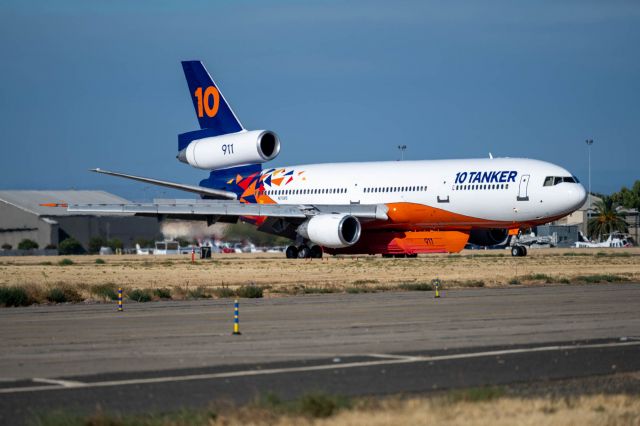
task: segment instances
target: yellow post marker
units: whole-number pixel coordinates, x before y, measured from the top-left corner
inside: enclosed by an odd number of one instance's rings
[[[122,292],[122,288],[118,288],[118,312],[122,312],[123,310],[123,303]]]
[[[236,299],[234,303],[234,314],[233,335],[239,335],[241,334],[239,328],[239,303],[237,299]]]
[[[437,277],[433,282],[435,290],[435,298],[440,298],[440,281]]]

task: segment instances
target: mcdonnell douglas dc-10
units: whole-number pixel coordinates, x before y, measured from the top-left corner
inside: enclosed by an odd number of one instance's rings
[[[297,243],[286,248],[287,258],[322,257],[322,253],[375,254],[402,256],[415,256],[420,253],[459,252],[468,243],[484,246],[495,245],[524,229],[556,220],[578,209],[585,201],[586,191],[574,176],[562,167],[546,162],[529,159],[502,158],[312,164],[264,169],[261,164],[276,158],[280,150],[280,140],[274,132],[267,130],[245,130],[216,84],[200,61],[187,61],[182,64],[200,129],[178,135],[178,160],[193,167],[209,171],[209,176],[197,185],[182,184],[96,169],[94,171],[199,194],[202,200],[110,205],[69,205],[69,210],[77,212],[127,212],[166,219],[205,220],[209,223],[243,221],[253,223],[262,231],[290,238]],[[516,245],[511,248],[514,256],[526,255],[525,247]]]

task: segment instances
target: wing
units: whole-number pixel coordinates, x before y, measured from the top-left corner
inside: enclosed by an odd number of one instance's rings
[[[386,205],[363,205],[359,204],[339,205],[292,205],[270,204],[251,204],[234,201],[194,200],[177,200],[149,203],[107,204],[68,204],[68,211],[79,213],[106,214],[132,214],[140,216],[155,217],[162,219],[199,220],[205,221],[210,225],[217,222],[228,223],[236,223],[239,217],[252,218],[266,218],[259,223],[258,229],[265,232],[295,238],[297,227],[308,218],[315,215],[335,213],[352,215],[364,221],[373,220],[388,220]]]
[[[109,171],[98,168],[90,170],[94,172],[138,181],[179,190],[195,193],[208,198],[213,199],[233,200],[237,199],[237,195],[232,192],[191,185],[177,183],[165,181],[144,177]]]
[[[286,219],[287,224],[295,225],[300,223],[309,217],[321,214],[349,214],[363,220],[387,220],[387,206],[383,204],[369,205],[354,204],[342,205],[293,205],[271,204],[251,204],[234,201],[194,200],[174,200],[150,203],[108,204],[68,204],[68,211],[78,213],[109,214],[120,214],[125,213],[152,217],[189,220],[203,220],[211,224],[217,222],[235,222],[240,217],[268,217],[270,222],[277,229],[279,219]],[[280,220],[280,225],[285,223]]]

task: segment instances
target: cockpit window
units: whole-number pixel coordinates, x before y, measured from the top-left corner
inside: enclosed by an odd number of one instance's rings
[[[562,177],[554,176],[547,176],[544,181],[543,186],[553,186],[563,182],[572,183],[578,183],[578,179],[572,176],[567,177],[567,176]]]

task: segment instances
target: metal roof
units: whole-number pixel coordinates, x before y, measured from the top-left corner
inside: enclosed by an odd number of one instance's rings
[[[78,212],[68,212],[66,206],[49,207],[40,205],[45,203],[66,204],[121,204],[130,203],[130,201],[112,194],[103,191],[83,190],[0,190],[0,202],[4,202],[39,216],[67,216],[78,215]]]

